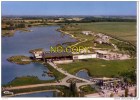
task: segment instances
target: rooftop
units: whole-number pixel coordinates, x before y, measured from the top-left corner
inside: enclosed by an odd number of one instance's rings
[[[45,58],[60,57],[63,57],[72,56],[72,53],[64,52],[58,53],[60,52],[52,52],[54,53],[49,52],[51,53],[46,53],[44,54]]]

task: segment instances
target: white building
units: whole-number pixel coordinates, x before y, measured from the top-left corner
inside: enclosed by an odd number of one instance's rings
[[[97,58],[97,54],[93,54],[89,53],[90,54],[79,54],[73,55],[73,60],[80,59],[86,59],[93,58]]]
[[[99,44],[103,44],[104,43],[109,44],[109,39],[101,39],[99,38],[94,41],[94,42]]]
[[[82,34],[87,35],[93,35],[95,34],[90,31],[82,31]]]
[[[44,51],[34,51],[33,53],[35,58],[42,58],[43,52]]]

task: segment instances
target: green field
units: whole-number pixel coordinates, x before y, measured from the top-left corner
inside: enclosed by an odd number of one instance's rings
[[[80,23],[74,24],[76,23],[71,23],[70,25],[66,25],[66,26],[65,30],[70,32],[71,34],[73,31],[73,35],[75,31],[76,34],[76,30],[78,34],[80,30],[81,31],[92,31],[96,33],[100,32],[103,33],[109,34],[124,40],[126,40],[134,44],[136,44],[136,22],[95,22],[93,23]],[[91,38],[91,36],[86,36],[89,38]],[[74,26],[75,28],[75,29],[73,28]]]
[[[109,61],[98,59],[90,59],[86,60],[78,61],[72,63],[66,64],[57,65],[60,67],[72,74],[77,74],[75,73],[82,69],[86,69],[88,70],[90,75],[94,77],[117,77],[118,75],[118,73],[125,72],[133,70],[133,67],[136,66],[136,61],[135,59],[127,60],[117,60]]]

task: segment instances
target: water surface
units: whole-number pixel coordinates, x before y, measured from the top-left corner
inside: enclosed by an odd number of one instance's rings
[[[82,78],[89,80],[93,78],[91,77],[90,77],[87,70],[81,70],[77,72],[76,75],[77,76],[81,78]]]
[[[47,67],[44,67],[43,65],[35,63],[33,63],[26,65],[19,65],[11,63],[6,60],[8,57],[18,55],[22,55],[31,56],[31,54],[29,54],[29,50],[39,48],[44,48],[45,50],[49,50],[50,48],[50,46],[56,46],[57,44],[61,44],[65,42],[75,42],[76,40],[72,38],[68,35],[65,35],[57,31],[56,30],[60,27],[56,26],[41,26],[37,27],[29,28],[34,31],[30,32],[23,32],[17,31],[13,37],[2,37],[2,84],[5,84],[11,81],[16,77],[26,76],[28,75],[33,76],[37,76],[39,79],[44,80],[52,80],[55,78],[53,77],[45,76],[44,78],[42,75],[44,70],[47,71],[48,71]]]
[[[41,92],[28,94],[20,95],[14,96],[17,97],[53,97],[57,96],[57,92],[51,91],[47,91],[49,92]]]

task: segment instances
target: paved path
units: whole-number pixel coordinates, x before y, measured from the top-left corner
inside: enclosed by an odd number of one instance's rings
[[[69,84],[57,83],[43,83],[45,84],[40,84],[26,85],[22,86],[8,87],[4,89],[8,90],[12,90],[19,89],[32,88],[46,86],[52,86],[56,85],[54,86],[61,85],[69,86]]]
[[[90,81],[76,76],[68,73],[65,71],[61,69],[63,68],[58,68],[54,63],[50,62],[47,63],[49,64],[58,71],[71,78],[73,78],[81,80],[88,83],[93,83],[94,85],[94,83]]]

